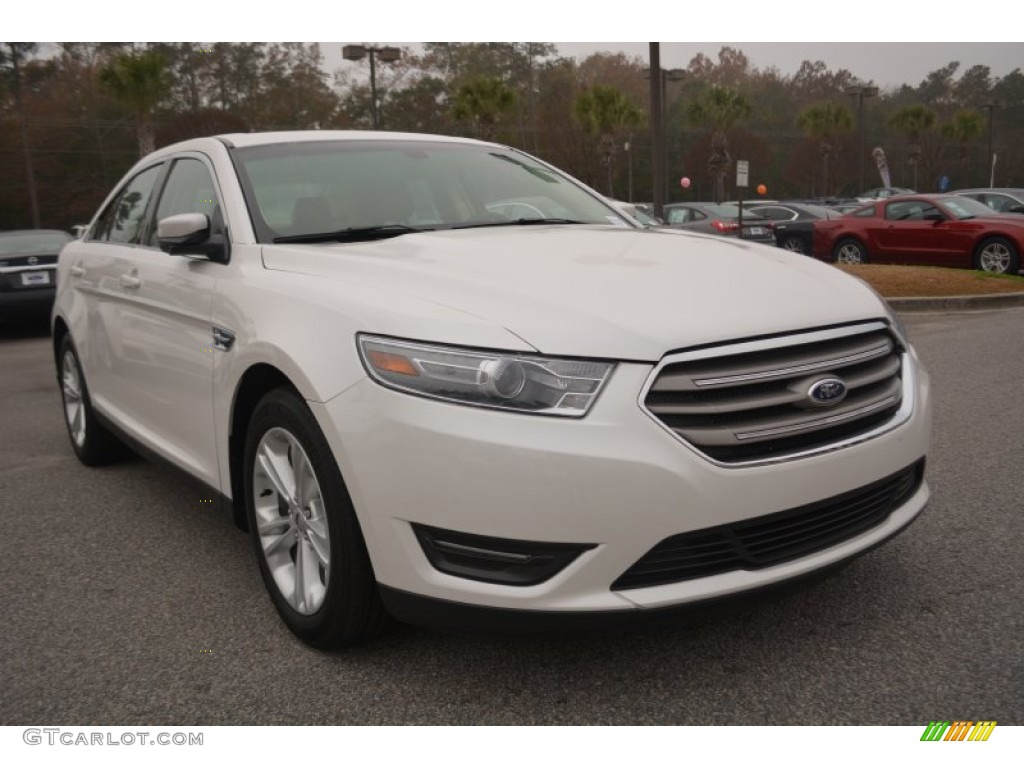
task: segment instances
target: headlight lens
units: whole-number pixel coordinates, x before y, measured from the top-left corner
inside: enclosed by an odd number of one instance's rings
[[[588,412],[614,368],[614,363],[557,359],[435,346],[370,336],[360,335],[357,340],[361,357],[370,376],[387,387],[447,401],[471,405],[558,416],[581,417]]]

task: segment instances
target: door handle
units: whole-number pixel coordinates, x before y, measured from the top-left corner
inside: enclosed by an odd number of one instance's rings
[[[130,274],[124,274],[120,276],[120,283],[123,288],[138,288],[141,284],[141,280],[138,278]]]
[[[82,267],[77,265],[72,265],[69,270],[71,277],[81,277],[85,275],[86,270]]]

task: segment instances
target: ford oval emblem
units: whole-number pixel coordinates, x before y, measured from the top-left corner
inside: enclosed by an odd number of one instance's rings
[[[812,384],[807,393],[810,400],[817,405],[830,405],[838,403],[844,398],[847,393],[847,387],[843,381],[837,378],[827,378],[816,381]]]

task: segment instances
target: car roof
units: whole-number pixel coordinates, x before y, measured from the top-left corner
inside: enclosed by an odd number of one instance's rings
[[[425,141],[484,145],[489,143],[467,138],[429,134],[356,130],[307,130],[303,131],[284,131],[224,134],[213,137],[236,147],[245,147],[298,142],[327,141]]]
[[[952,191],[950,194],[981,193],[1001,193],[1015,195],[1024,195],[1024,188],[969,188]]]

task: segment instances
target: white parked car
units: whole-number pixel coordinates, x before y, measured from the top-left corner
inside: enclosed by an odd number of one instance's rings
[[[138,162],[104,203],[83,239],[69,243],[60,256],[52,340],[73,451],[90,466],[117,458],[123,441],[163,458],[211,487],[249,531],[269,594],[288,627],[312,646],[335,647],[369,640],[393,618],[424,623],[587,627],[606,620],[632,622],[813,575],[863,553],[903,529],[923,510],[929,494],[923,474],[931,421],[928,378],[893,314],[871,289],[826,264],[735,239],[638,228],[593,191],[532,156],[495,144],[438,136],[322,131],[219,136],[168,146]]]

